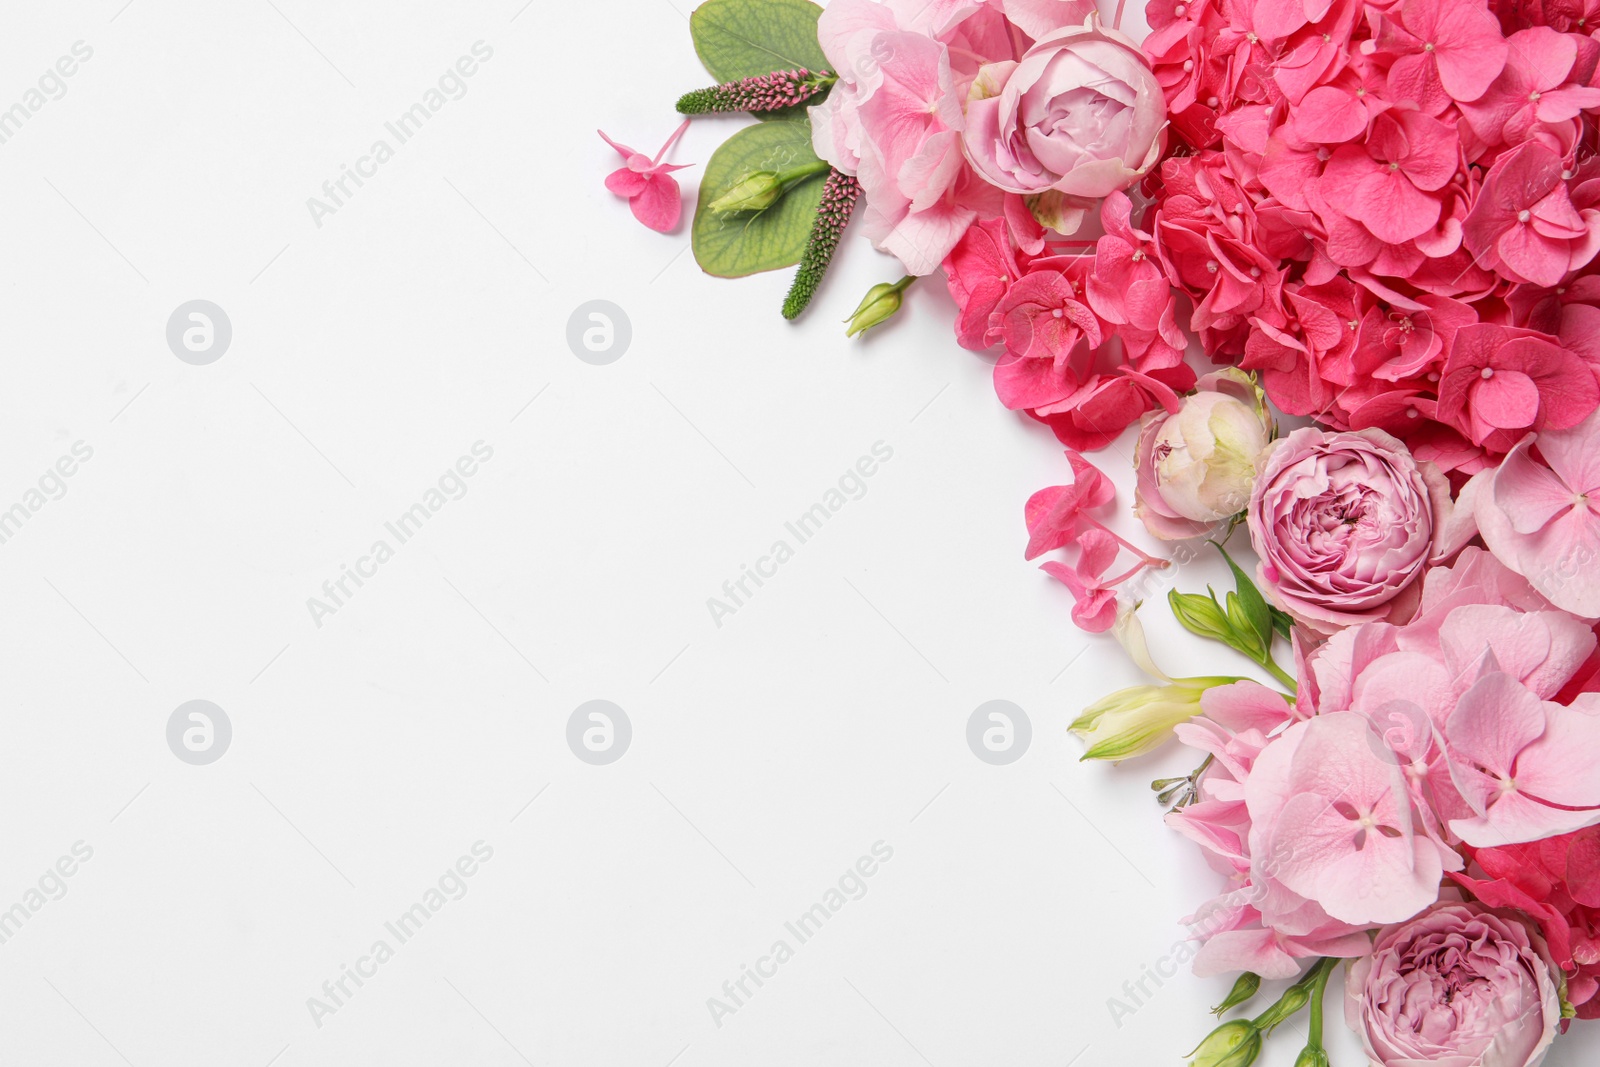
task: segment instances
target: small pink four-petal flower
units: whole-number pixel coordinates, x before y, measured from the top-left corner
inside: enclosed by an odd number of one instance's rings
[[[610,174],[604,183],[610,191],[627,199],[636,218],[647,227],[662,233],[671,231],[678,223],[681,216],[681,191],[671,172],[690,166],[665,164],[661,160],[687,129],[690,121],[686,119],[671,136],[653,159],[627,146],[614,141],[602,131],[596,132],[626,160],[626,165]]]

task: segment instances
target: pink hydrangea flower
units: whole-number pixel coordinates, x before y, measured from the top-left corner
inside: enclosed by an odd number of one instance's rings
[[[1491,476],[1486,491],[1478,495],[1477,515],[1484,538],[1497,557],[1524,576],[1554,604],[1582,616],[1600,619],[1600,414],[1592,414],[1575,427],[1530,435],[1515,447]]]
[[[1342,214],[1361,223],[1376,239],[1398,245],[1429,233],[1442,215],[1442,199],[1435,194],[1446,186],[1457,171],[1459,146],[1455,130],[1450,125],[1416,111],[1394,110],[1376,117],[1363,145],[1343,145],[1332,153],[1317,187],[1329,204]]]
[[[958,343],[969,350],[980,351],[992,347],[991,317],[1022,273],[1005,219],[996,218],[983,221],[971,227],[951,251],[944,264],[949,290],[959,309],[956,331]]]
[[[1011,286],[995,308],[994,325],[1010,356],[1016,360],[1042,360],[1050,362],[1058,372],[1065,367],[1079,342],[1086,342],[1090,348],[1098,347],[1102,340],[1101,326],[1068,273],[1048,261],[1035,261],[1027,274]]]
[[[1366,717],[1352,713],[1328,713],[1291,727],[1258,758],[1244,790],[1252,819],[1253,850],[1267,857],[1272,876],[1293,892],[1320,905],[1333,919],[1354,924],[1395,922],[1410,918],[1437,898],[1448,850],[1416,830],[1408,788],[1395,763],[1378,755],[1383,742],[1373,736]]]
[[[670,137],[653,159],[613,140],[601,131],[600,136],[626,160],[626,166],[609,174],[605,184],[610,191],[627,199],[635,217],[649,228],[664,233],[676,228],[681,216],[681,192],[672,172],[683,169],[689,165],[674,165],[661,163],[666,154],[688,128],[690,121],[686,119]]]
[[[1475,101],[1485,93],[1506,64],[1509,48],[1493,15],[1476,0],[1403,0],[1391,17],[1384,17],[1380,34],[1366,50],[1398,54],[1388,74],[1392,97],[1418,101],[1431,114],[1437,114],[1448,101]]]
[[[1517,280],[1545,286],[1555,286],[1568,272],[1586,265],[1600,249],[1600,211],[1590,210],[1581,215],[1572,204],[1563,177],[1563,160],[1550,147],[1531,141],[1498,158],[1462,228],[1465,246],[1486,265]]]
[[[1497,671],[1484,675],[1461,698],[1446,725],[1454,784],[1475,815],[1450,821],[1450,828],[1471,846],[1486,847],[1531,841],[1600,824],[1600,694],[1582,694],[1569,706],[1541,700],[1512,676]]]
[[[1600,105],[1600,89],[1568,82],[1578,58],[1578,38],[1544,26],[1534,26],[1512,34],[1505,44],[1508,50],[1504,69],[1485,94],[1463,103],[1461,109],[1471,128],[1487,143],[1522,144],[1535,130],[1536,124],[1568,123],[1584,109]]]
[[[962,154],[961,135],[967,124],[962,105],[979,65],[1016,58],[1018,44],[993,4],[918,0],[837,0],[826,7],[818,23],[819,43],[840,79],[826,101],[810,110],[816,154],[843,172],[857,177],[863,188],[862,227],[876,247],[899,258],[909,274],[923,276],[937,269],[973,222],[1006,213],[1001,192],[975,176]],[[1081,9],[1075,2],[1056,4],[1062,17]],[[1018,10],[1043,17],[1032,5],[1018,1]]]
[[[1071,485],[1049,487],[1034,493],[1025,506],[1025,521],[1030,536],[1024,558],[1031,560],[1044,553],[1064,547],[1074,542],[1084,530],[1097,524],[1085,513],[1109,505],[1114,497],[1114,488],[1104,474],[1080,454],[1069,450],[1066,454],[1074,473],[1074,481]]]
[[[1070,566],[1053,560],[1041,565],[1046,572],[1068,586],[1075,600],[1072,615],[1074,622],[1085,631],[1099,633],[1109,630],[1116,621],[1117,611],[1116,579],[1107,580],[1104,574],[1119,553],[1119,544],[1109,533],[1100,529],[1090,529],[1079,535],[1077,542],[1081,550],[1077,564]]]
[[[1593,372],[1577,354],[1559,346],[1554,339],[1529,331],[1479,322],[1459,330],[1439,383],[1437,416],[1475,443],[1502,454],[1510,449],[1530,430],[1565,429],[1581,421],[1600,404],[1600,386]]]

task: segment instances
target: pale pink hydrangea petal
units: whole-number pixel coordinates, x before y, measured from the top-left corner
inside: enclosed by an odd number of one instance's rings
[[[1550,699],[1583,664],[1596,647],[1596,638],[1591,628],[1564,612],[1519,612],[1502,605],[1466,605],[1453,611],[1440,626],[1440,642],[1444,663],[1453,678],[1466,678],[1488,651],[1501,671],[1516,679],[1540,699]],[[1467,687],[1463,684],[1456,686],[1457,692]]]
[[[1451,829],[1476,848],[1530,841],[1600,823],[1600,696],[1585,693],[1570,707],[1544,702],[1510,675],[1491,672],[1464,694],[1446,728],[1451,750],[1451,775],[1462,797],[1479,813],[1476,818],[1451,820]]]
[[[1600,618],[1600,497],[1591,503],[1592,481],[1598,476],[1596,453],[1600,451],[1600,414],[1592,413],[1576,426],[1528,437],[1511,450],[1502,466],[1494,474],[1490,490],[1479,494],[1476,511],[1480,531],[1492,551],[1557,606],[1587,618]],[[1535,447],[1546,461],[1536,461]],[[1561,468],[1551,470],[1552,458]]]
[[[1549,467],[1534,461],[1530,449],[1519,447],[1507,456],[1500,468],[1505,477],[1496,480],[1495,503],[1505,514],[1518,534],[1532,534],[1543,528],[1559,514],[1572,507],[1576,496],[1582,490],[1575,490]]]

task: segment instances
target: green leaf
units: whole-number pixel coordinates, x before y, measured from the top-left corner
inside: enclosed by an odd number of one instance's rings
[[[811,146],[811,126],[805,119],[788,119],[759,124],[739,131],[715,153],[705,167],[692,232],[695,257],[704,272],[720,277],[737,277],[792,266],[802,259],[825,184],[820,175],[791,189],[774,206],[758,214],[721,214],[708,210],[709,204],[757,171],[783,172],[817,160]]]
[[[1240,613],[1254,631],[1260,646],[1266,654],[1270,654],[1275,629],[1273,616],[1270,607],[1253,582],[1221,546],[1217,545],[1218,550],[1222,555],[1232,572],[1236,584]]]
[[[1226,643],[1258,662],[1262,661],[1266,651],[1259,634],[1242,601],[1237,593],[1230,591],[1225,594],[1226,613],[1231,627],[1231,636]]]
[[[1292,641],[1293,618],[1276,607],[1271,607],[1271,612],[1274,628],[1278,635],[1286,641]]]
[[[822,8],[809,0],[708,0],[695,10],[689,19],[696,50],[707,70],[720,82],[730,82],[775,71],[802,68],[817,71],[828,69],[828,62],[818,43],[817,24]]]

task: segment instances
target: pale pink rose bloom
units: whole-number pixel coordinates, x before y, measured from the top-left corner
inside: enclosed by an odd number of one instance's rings
[[[983,179],[1008,192],[1023,194],[1057,192],[1074,201],[1094,201],[1132,185],[1160,159],[1166,116],[1163,94],[1145,56],[1131,40],[1091,18],[1082,25],[1060,30],[1041,39],[1017,61],[997,63],[980,70],[970,93],[963,142],[968,160]]]
[[[1447,483],[1431,464],[1418,464],[1402,442],[1375,428],[1334,434],[1308,426],[1275,443],[1260,465],[1248,513],[1251,542],[1261,560],[1257,571],[1264,592],[1284,610],[1309,627],[1326,635],[1346,626],[1371,620],[1406,621],[1415,609],[1420,595],[1420,577],[1439,556],[1434,530],[1451,502]]]
[[[1535,1067],[1543,1061],[1560,1026],[1562,1009],[1557,969],[1542,938],[1511,912],[1494,912],[1475,903],[1441,903],[1413,920],[1381,931],[1370,955],[1353,963],[1346,985],[1345,1021],[1361,1039],[1373,1067]]]
[[[815,152],[834,167],[858,178],[863,187],[862,228],[877,249],[897,256],[911,275],[921,276],[934,272],[975,220],[1008,213],[1003,194],[975,176],[963,156],[959,136],[966,123],[962,108],[970,84],[984,63],[1013,59],[1029,39],[1015,34],[1005,16],[1015,15],[1021,28],[1051,29],[1085,17],[1087,0],[890,0],[832,0],[818,23],[819,42],[839,80],[826,101],[810,110]]]

